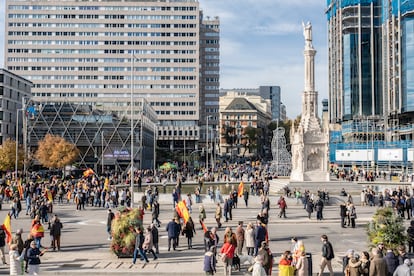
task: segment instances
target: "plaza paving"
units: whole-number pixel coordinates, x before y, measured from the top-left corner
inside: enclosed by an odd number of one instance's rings
[[[167,238],[165,229],[166,223],[172,218],[172,202],[170,194],[160,196],[161,207],[160,248],[159,260],[154,261],[149,257],[150,263],[144,266],[139,261],[134,266],[130,258],[118,258],[109,251],[109,243],[106,232],[106,220],[107,212],[104,208],[89,207],[81,211],[76,211],[75,205],[56,205],[54,212],[58,214],[64,225],[62,237],[62,250],[58,252],[48,251],[42,258],[41,275],[77,275],[81,274],[90,275],[113,275],[120,274],[151,275],[204,275],[202,270],[204,250],[202,232],[197,223],[197,231],[193,243],[193,249],[187,250],[185,237],[180,236],[180,245],[177,251],[167,251]],[[340,275],[342,267],[341,260],[346,251],[351,248],[357,251],[367,250],[367,241],[365,231],[365,227],[376,207],[357,207],[358,218],[356,228],[341,228],[340,224],[338,203],[343,199],[338,196],[331,195],[332,204],[325,206],[324,221],[316,221],[315,216],[309,221],[301,203],[297,204],[295,199],[288,199],[287,219],[282,219],[277,216],[278,211],[276,203],[279,196],[275,191],[271,191],[270,199],[271,203],[269,229],[270,247],[275,257],[275,264],[277,264],[280,254],[291,247],[290,238],[295,236],[303,240],[307,251],[312,254],[313,270],[315,275],[320,259],[321,244],[320,239],[320,234],[327,234],[333,244],[336,257],[334,263],[335,274]],[[251,196],[249,202],[249,206],[245,207],[244,202],[239,202],[238,208],[233,210],[233,220],[223,224],[223,227],[228,226],[235,228],[239,220],[246,222],[254,222],[260,207],[259,197]],[[23,211],[17,220],[12,220],[12,228],[13,232],[19,228],[24,228],[24,238],[29,230],[31,220]],[[215,204],[209,199],[204,198],[203,203],[207,212],[206,226],[210,227],[215,226],[214,214]],[[234,271],[233,275],[249,275],[246,264],[239,273]],[[198,204],[194,204],[192,216],[198,221]],[[4,218],[8,210],[7,204],[3,204],[3,208],[0,212],[0,217]],[[44,246],[48,246],[51,241],[47,232],[42,242]],[[151,218],[150,212],[144,216],[144,224],[149,225]],[[5,266],[0,266],[0,274],[7,274],[10,270]],[[217,267],[219,274],[223,275],[223,265],[219,262]],[[273,274],[277,275],[277,265],[273,265]],[[222,241],[224,228],[218,232]],[[137,193],[135,198],[141,198]]]

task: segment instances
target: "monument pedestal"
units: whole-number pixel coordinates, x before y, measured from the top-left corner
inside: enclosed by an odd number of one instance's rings
[[[314,81],[314,59],[316,52],[312,45],[312,27],[309,22],[307,25],[303,25],[304,29],[305,43],[304,58],[305,56],[305,89],[302,94],[302,115],[301,120],[298,126],[292,125],[291,135],[292,151],[292,170],[290,179],[292,182],[313,181],[329,181],[328,162],[328,144],[329,140],[328,129],[322,129],[318,115],[318,94],[315,90]]]

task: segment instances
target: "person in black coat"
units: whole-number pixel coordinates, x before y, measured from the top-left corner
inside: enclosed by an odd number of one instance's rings
[[[151,224],[151,230],[153,241],[153,245],[155,249],[156,254],[159,254],[159,235],[157,227],[153,224]]]
[[[194,224],[192,218],[190,217],[182,231],[183,235],[184,235],[187,237],[188,249],[191,249],[192,247],[192,239],[193,237],[196,232]]]
[[[341,227],[344,228],[345,228],[346,222],[345,220],[347,216],[347,208],[345,204],[346,203],[342,203],[340,206],[340,211],[341,223]]]
[[[313,212],[314,208],[314,204],[312,199],[309,199],[309,200],[306,206],[306,210],[308,214],[308,218],[311,219],[311,216]]]
[[[398,265],[398,258],[394,253],[392,249],[388,249],[384,257],[384,259],[387,264],[388,271],[388,275],[393,275],[393,273],[396,269]]]
[[[244,189],[244,191],[243,195],[246,207],[248,207],[248,205],[249,193],[247,189]]]
[[[36,242],[34,241],[33,240],[30,244],[30,246],[27,252],[28,267],[28,271],[29,275],[39,275],[39,266],[41,262],[40,260],[40,256],[44,255],[43,254],[36,245]]]

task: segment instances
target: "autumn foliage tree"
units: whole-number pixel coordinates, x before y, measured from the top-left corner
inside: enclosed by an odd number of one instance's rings
[[[0,147],[0,171],[5,171],[14,170],[16,162],[16,141],[12,140],[10,138],[6,140],[5,140],[1,146]],[[18,168],[22,168],[24,160],[24,152],[23,148],[19,147],[18,150]]]
[[[79,155],[79,151],[75,144],[67,142],[63,137],[47,134],[43,140],[39,141],[38,148],[35,154],[36,159],[45,167],[52,169],[59,169],[63,168],[67,165],[71,164],[77,159]]]

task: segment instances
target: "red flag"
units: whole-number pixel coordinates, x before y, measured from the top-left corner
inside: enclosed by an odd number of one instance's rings
[[[242,182],[241,181],[238,187],[238,196],[241,197],[243,196],[244,188],[244,183]]]
[[[9,245],[12,239],[11,222],[11,217],[8,213],[3,222],[3,223],[2,227],[6,234],[6,243]]]

